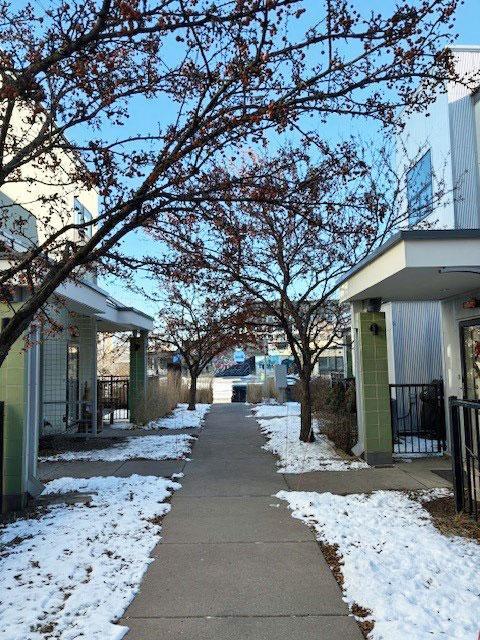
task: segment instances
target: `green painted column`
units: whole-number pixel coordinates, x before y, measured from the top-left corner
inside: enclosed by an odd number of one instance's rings
[[[381,312],[365,312],[360,314],[359,340],[360,344],[361,374],[360,386],[362,397],[361,408],[363,415],[364,447],[366,461],[372,465],[383,465],[392,463],[392,443],[388,365],[386,326],[385,314]]]
[[[142,422],[144,420],[146,400],[147,374],[147,350],[148,332],[142,330],[139,336],[134,336],[130,338],[130,368],[129,391],[130,419],[132,423]]]
[[[19,339],[13,346],[0,369],[0,401],[4,401],[4,430],[2,484],[2,511],[7,511],[20,509],[25,506],[26,500],[25,472],[26,458],[26,425],[27,391],[26,380],[27,375],[26,354],[23,340]],[[0,305],[0,316],[1,320],[11,315],[12,311],[5,305]]]

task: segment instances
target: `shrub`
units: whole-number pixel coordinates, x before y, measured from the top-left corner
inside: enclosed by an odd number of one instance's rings
[[[265,399],[278,399],[278,392],[275,386],[275,382],[273,378],[268,378],[267,383],[266,394],[265,391],[265,385],[262,383],[252,383],[247,385],[247,402],[252,404],[256,404],[260,403]]]
[[[247,384],[247,392],[246,399],[248,403],[253,404],[257,404],[262,402],[263,388],[263,384],[252,384]]]
[[[145,407],[137,409],[137,422],[140,424],[146,424],[151,421],[164,417],[173,411],[180,400],[180,390],[178,385],[167,384],[167,378],[153,377],[148,379],[147,384]]]
[[[210,404],[213,402],[213,379],[210,377],[201,377],[197,379],[196,400],[197,403]],[[182,403],[189,403],[189,390],[190,382],[189,378],[182,378],[178,401]]]
[[[332,385],[327,379],[317,378],[311,382],[313,412],[322,424],[321,430],[336,446],[350,455],[352,447],[357,443],[358,434],[356,414],[356,407],[355,388],[354,384],[335,383]]]

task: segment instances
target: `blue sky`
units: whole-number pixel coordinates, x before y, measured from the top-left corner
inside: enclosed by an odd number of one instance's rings
[[[455,33],[459,34],[455,44],[471,45],[480,44],[480,0],[465,0],[464,4],[458,9]],[[100,284],[106,287],[113,296],[126,304],[137,307],[148,313],[155,315],[157,305],[147,300],[140,294],[135,294],[126,288],[124,282],[112,279],[107,279]],[[123,249],[127,254],[139,256],[158,250],[158,246],[142,233],[131,234],[124,240]],[[160,113],[165,112],[166,105],[153,101],[140,101],[136,106],[142,113],[142,119],[157,122]],[[357,125],[346,119],[345,120],[328,125],[328,137],[342,139],[355,132]],[[369,0],[372,10],[378,11],[381,3],[382,10],[386,12],[397,3],[393,0],[381,0],[381,2]],[[150,292],[154,292],[154,287],[149,279],[134,273],[133,277],[135,282]],[[366,128],[370,130],[370,134],[374,133],[373,125],[365,125],[365,120],[361,123],[363,135]],[[313,5],[317,0],[307,0]],[[363,7],[366,0],[360,0]]]

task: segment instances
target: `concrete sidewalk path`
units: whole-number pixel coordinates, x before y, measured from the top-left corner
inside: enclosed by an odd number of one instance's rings
[[[263,438],[254,419],[248,417],[249,408],[241,404],[213,405],[206,419],[205,428],[192,452],[192,461],[185,466],[181,490],[173,495],[171,511],[164,520],[163,539],[153,552],[154,560],[146,573],[139,592],[120,622],[131,628],[126,640],[362,640],[362,634],[343,601],[341,592],[310,530],[292,517],[284,503],[271,495],[288,487],[282,475],[276,472],[274,457],[262,451]]]

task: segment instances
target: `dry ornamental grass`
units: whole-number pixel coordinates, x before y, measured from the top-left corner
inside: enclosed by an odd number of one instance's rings
[[[157,377],[153,377],[148,380],[147,385],[146,400],[144,409],[138,412],[138,424],[145,424],[167,416],[174,410],[178,403],[184,403],[188,402],[189,392],[189,379],[183,379],[177,384],[173,383],[171,379]],[[197,383],[197,390],[196,399],[197,403],[210,404],[213,399],[211,378],[200,378]]]

